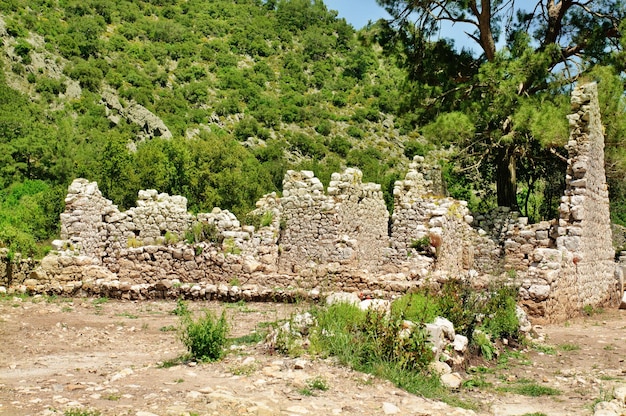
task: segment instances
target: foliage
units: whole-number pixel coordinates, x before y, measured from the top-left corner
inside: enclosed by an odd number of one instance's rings
[[[422,127],[423,134],[433,141],[437,136],[446,144],[453,143],[458,146],[458,161],[468,170],[480,170],[483,189],[495,182],[498,205],[518,208],[517,181],[526,181],[526,201],[531,198],[528,194],[542,191],[531,186],[536,180],[531,173],[541,170],[543,177],[551,176],[553,171],[545,167],[558,157],[544,151],[564,144],[568,134],[564,116],[569,110],[565,93],[591,73],[598,64],[620,68],[619,58],[623,53],[623,33],[620,29],[626,15],[621,1],[595,1],[590,7],[574,2],[556,2],[537,0],[524,7],[514,2],[484,1],[478,6],[476,2],[388,0],[377,0],[394,18],[387,22],[380,22],[375,37],[405,68],[412,89],[403,106]],[[479,54],[454,50],[452,41],[442,39],[435,41],[443,21],[467,26],[466,35],[477,44]],[[538,211],[553,214],[551,208]],[[623,110],[617,118],[625,119]]]
[[[520,379],[516,385],[508,386],[499,388],[499,390],[532,397],[551,396],[560,395],[561,391],[557,389],[551,387],[540,385],[535,382],[524,379]]]
[[[567,15],[567,41],[589,40],[581,56],[579,73],[568,67],[550,65],[562,55],[547,42],[536,42],[547,33],[534,16],[504,19],[505,6],[493,20],[494,30],[509,22],[506,43],[490,60],[457,50],[447,41],[431,41],[427,33],[377,22],[357,32],[320,0],[174,2],[138,0],[134,2],[13,0],[0,3],[9,38],[4,47],[14,47],[16,62],[5,62],[0,79],[0,198],[29,181],[40,181],[49,187],[41,193],[26,195],[10,207],[0,200],[0,241],[13,250],[42,255],[47,241],[58,233],[58,217],[66,188],[76,176],[97,181],[103,194],[123,209],[134,205],[138,189],[150,188],[187,197],[191,211],[209,211],[217,205],[241,217],[254,208],[259,196],[281,189],[286,169],[310,168],[327,184],[332,172],[353,165],[363,170],[365,180],[381,183],[387,207],[392,210],[393,182],[403,176],[407,157],[436,154],[444,145],[451,156],[444,166],[449,194],[469,200],[471,208],[495,206],[497,195],[490,190],[499,173],[492,163],[515,155],[519,187],[515,202],[532,220],[554,217],[564,185],[562,166],[551,150],[563,155],[570,85],[559,68],[600,81],[601,107],[607,130],[607,167],[613,220],[626,224],[626,186],[622,179],[626,170],[623,76],[624,60],[622,50],[602,43],[601,34],[611,32],[613,19],[592,19],[584,12]],[[143,126],[109,120],[100,93],[111,88],[126,108],[135,101],[162,119],[175,137],[143,140]],[[43,54],[53,65],[36,69],[35,54]],[[8,86],[3,73],[12,71],[12,85],[27,85],[21,93]],[[44,45],[30,44],[31,33],[43,37]],[[387,5],[419,3],[384,0]],[[604,9],[606,1],[594,3],[594,10]],[[83,88],[78,95],[74,80]],[[460,7],[465,3],[443,2]],[[616,8],[605,15],[616,16]]]
[[[216,226],[212,223],[196,222],[191,227],[185,234],[185,241],[189,244],[199,243],[204,242],[208,242],[215,243],[219,242],[219,234]]]
[[[215,361],[220,359],[224,353],[224,348],[227,341],[228,327],[224,311],[218,320],[210,311],[205,311],[204,316],[194,320],[189,313],[181,314],[181,329],[180,338],[183,343],[192,357],[200,361]]]
[[[421,321],[407,337],[398,337],[402,326],[405,307],[393,308],[390,315],[373,310],[363,311],[357,306],[347,303],[335,303],[329,306],[312,308],[311,313],[315,317],[316,324],[308,330],[309,344],[307,353],[325,356],[334,356],[342,363],[360,371],[388,379],[410,392],[451,402],[446,389],[442,387],[437,376],[428,375],[427,367],[434,357]],[[295,335],[289,331],[280,331],[276,346],[281,346],[283,353],[303,353],[303,341],[295,342],[301,334]],[[307,386],[307,390],[300,393],[308,395],[312,394],[315,387]],[[323,382],[320,387],[325,386]]]

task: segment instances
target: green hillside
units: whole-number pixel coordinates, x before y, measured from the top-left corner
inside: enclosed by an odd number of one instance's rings
[[[133,205],[139,189],[154,188],[162,192],[187,196],[192,211],[209,211],[216,205],[243,216],[263,194],[279,190],[286,169],[310,169],[326,183],[332,173],[350,165],[363,169],[365,181],[381,183],[391,209],[393,182],[405,174],[409,158],[418,152],[443,165],[450,193],[469,200],[472,208],[487,208],[495,204],[493,189],[483,183],[493,180],[488,173],[471,171],[459,160],[465,143],[476,134],[477,113],[491,111],[472,104],[472,96],[456,95],[455,104],[444,107],[436,97],[454,86],[456,73],[471,67],[471,56],[457,53],[445,43],[428,44],[425,52],[432,58],[429,67],[412,67],[408,40],[391,40],[388,25],[376,24],[357,32],[319,0],[186,0],[115,1],[111,0],[0,0],[0,32],[3,42],[0,83],[0,244],[31,254],[41,253],[46,241],[56,235],[66,187],[77,176],[96,181],[105,195],[123,208]],[[539,178],[521,175],[520,198],[526,214],[538,219],[554,213],[562,183],[563,169],[546,169],[543,163]],[[541,117],[527,109],[528,130],[552,126],[557,150],[566,140],[567,89],[559,90]],[[155,130],[140,118],[147,114],[162,120],[167,130]],[[617,141],[609,150],[619,168],[625,161]],[[614,119],[623,119],[623,95],[611,107]],[[616,193],[615,213],[621,213],[622,194]],[[138,107],[143,115],[137,119],[124,113]],[[549,191],[554,194],[548,199],[541,196]],[[615,216],[623,222],[626,213]],[[613,72],[604,78],[614,80]]]

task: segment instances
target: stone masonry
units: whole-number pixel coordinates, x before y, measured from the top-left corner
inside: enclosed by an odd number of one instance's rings
[[[352,168],[333,174],[327,190],[311,171],[288,171],[284,180],[282,197],[272,193],[263,197],[249,216],[256,226],[242,224],[232,213],[216,207],[211,213],[189,214],[185,197],[160,194],[155,190],[139,191],[137,206],[122,212],[101,194],[96,183],[77,178],[68,189],[65,212],[61,216],[62,241],[55,241],[55,251],[30,273],[21,270],[12,280],[13,289],[52,293],[91,294],[136,299],[155,297],[183,297],[197,299],[238,299],[271,300],[318,296],[338,290],[378,296],[390,296],[430,282],[439,283],[451,278],[469,278],[476,286],[484,286],[497,277],[519,285],[522,304],[532,317],[546,321],[562,320],[581,312],[584,308],[618,304],[622,291],[622,269],[615,264],[611,238],[608,195],[603,166],[603,135],[594,83],[577,88],[573,94],[566,191],[562,198],[559,220],[534,224],[504,207],[487,214],[470,214],[466,203],[445,196],[439,169],[427,166],[422,158],[416,155],[404,180],[395,182],[393,216],[387,211],[379,184],[362,183],[362,172]]]

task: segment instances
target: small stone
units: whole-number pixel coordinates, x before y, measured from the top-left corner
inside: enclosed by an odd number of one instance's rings
[[[400,412],[400,408],[399,408],[393,404],[388,402],[384,402],[382,406],[382,409],[385,415],[392,415],[397,414]]]
[[[613,394],[616,400],[617,399],[621,404],[625,405],[626,403],[626,386],[621,386],[616,388],[615,389],[613,393]]]
[[[202,393],[198,391],[190,391],[186,394],[186,398],[191,399],[197,399],[202,396]]]
[[[464,352],[467,348],[469,342],[467,337],[464,336],[459,334],[456,334],[454,338],[453,345],[454,350],[458,352]]]
[[[300,370],[305,368],[307,363],[306,362],[305,360],[299,359],[295,361],[294,365],[294,369]]]
[[[442,375],[440,379],[443,385],[448,388],[454,390],[459,389],[463,381],[462,377],[459,374],[455,372],[456,373],[444,374]]]
[[[309,410],[302,406],[292,406],[286,409],[284,409],[288,412],[290,412],[300,414],[308,414],[310,413]]]
[[[452,372],[452,371],[449,365],[444,362],[440,361],[433,361],[429,366],[430,370],[435,373],[439,375],[448,374]]]

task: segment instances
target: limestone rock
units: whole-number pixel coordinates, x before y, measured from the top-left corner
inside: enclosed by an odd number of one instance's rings
[[[342,292],[337,292],[329,295],[326,299],[326,305],[330,306],[337,303],[346,303],[351,304],[356,306],[360,304],[360,300],[358,296],[354,293]]]
[[[454,389],[455,390],[460,388],[462,384],[463,380],[461,376],[458,373],[454,372],[456,373],[443,374],[440,378],[441,381],[444,386],[450,389]]]

